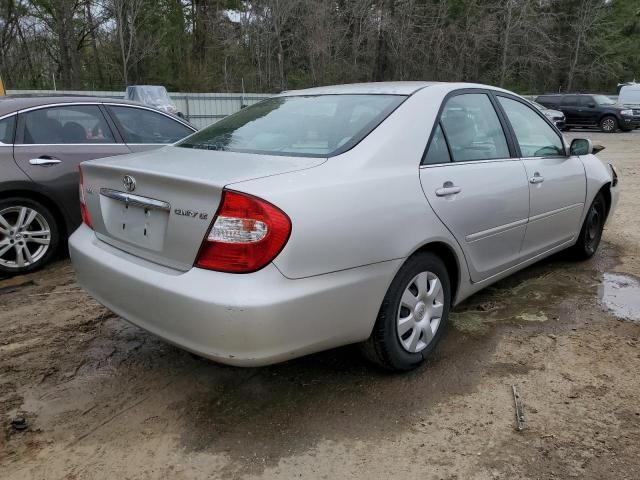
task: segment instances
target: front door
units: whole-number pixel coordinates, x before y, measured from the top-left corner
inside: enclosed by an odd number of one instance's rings
[[[14,158],[19,167],[50,196],[66,209],[69,217],[80,223],[78,191],[78,167],[81,161],[109,156],[130,153],[129,148],[122,143],[118,143],[103,114],[99,105],[87,104],[71,104],[35,109],[19,113]]]
[[[472,281],[478,282],[498,273],[518,263],[529,211],[529,193],[526,173],[522,162],[517,157],[512,159],[503,128],[488,94],[483,91],[471,93],[461,93],[449,98],[444,105],[440,120],[433,134],[420,171],[420,178],[425,195],[434,211],[455,237],[464,252]]]
[[[583,165],[579,157],[567,156],[564,143],[560,135],[537,110],[515,97],[511,98],[499,94],[498,98],[513,130],[528,177],[530,197],[530,213],[522,250],[522,260],[529,259],[573,240],[578,233],[586,195],[586,178]]]
[[[582,121],[585,125],[599,125],[599,113],[595,101],[592,96],[588,96],[583,95],[579,97],[580,114]]]

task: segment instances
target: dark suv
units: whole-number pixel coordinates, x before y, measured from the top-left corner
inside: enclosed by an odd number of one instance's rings
[[[635,111],[630,108],[619,105],[615,101],[604,95],[578,94],[551,94],[538,96],[535,101],[549,108],[561,111],[566,115],[566,128],[575,127],[599,127],[603,132],[612,133],[619,129],[623,131],[629,131],[640,127],[640,111]]]

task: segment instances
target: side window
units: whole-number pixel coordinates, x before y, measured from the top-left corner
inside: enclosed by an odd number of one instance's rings
[[[520,147],[522,157],[531,157],[564,156],[565,154],[563,142],[560,137],[551,126],[550,126],[534,111],[529,107],[517,101],[505,97],[499,96],[499,100],[513,128],[517,140]]]
[[[424,165],[429,165],[445,163],[449,163],[451,160],[445,137],[439,123],[430,142],[429,148],[422,163]]]
[[[573,107],[578,106],[578,96],[574,95],[567,95],[563,98],[562,105],[567,106]]]
[[[551,106],[555,106],[559,104],[560,97],[554,96],[540,96],[536,98],[536,102],[546,106],[551,105]]]
[[[70,105],[39,109],[20,114],[24,119],[24,138],[23,143],[28,144],[93,144],[116,143],[113,135],[98,105]]]
[[[109,110],[117,120],[121,128],[121,132],[124,138],[126,143],[137,144],[145,143],[154,144],[166,144],[173,143],[194,132],[181,123],[161,114],[145,109],[133,107],[109,106]]]
[[[0,121],[0,143],[7,144],[13,144],[14,142],[15,127],[16,121],[16,115],[13,115]]]
[[[580,96],[579,99],[579,105],[583,107],[589,107],[589,105],[590,105],[594,106],[596,103],[593,97],[587,96]]]
[[[448,141],[453,161],[457,162],[509,158],[510,155],[504,132],[494,108],[487,94],[462,94],[449,99],[446,103],[441,116],[441,124]]]

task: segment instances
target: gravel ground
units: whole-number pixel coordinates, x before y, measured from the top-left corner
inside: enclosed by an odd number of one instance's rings
[[[85,295],[77,286],[69,260],[61,260],[39,273],[0,281],[0,479],[226,478],[267,479],[313,478],[530,479],[553,478],[639,478],[640,464],[640,288],[635,275],[640,275],[640,169],[640,132],[610,135],[572,132],[568,136],[587,136],[607,147],[601,155],[620,171],[623,193],[616,215],[607,227],[602,248],[593,260],[577,264],[559,255],[503,281],[473,297],[454,311],[449,329],[431,361],[408,375],[386,375],[364,363],[353,348],[342,348],[267,368],[235,369],[196,358],[128,324]],[[516,432],[511,385],[517,385],[524,402],[527,429]],[[17,433],[9,422],[21,415],[29,427]]]

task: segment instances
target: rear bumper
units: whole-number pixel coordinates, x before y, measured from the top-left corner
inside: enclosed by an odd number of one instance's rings
[[[172,343],[197,354],[223,363],[240,366],[256,366],[270,364],[322,350],[363,340],[369,336],[383,297],[402,260],[395,260],[324,275],[294,280],[288,279],[272,264],[255,273],[242,275],[217,272],[194,268],[186,272],[179,272],[130,255],[98,240],[92,230],[83,225],[69,239],[70,256],[76,269],[78,282],[87,292],[112,311],[134,324]]]

